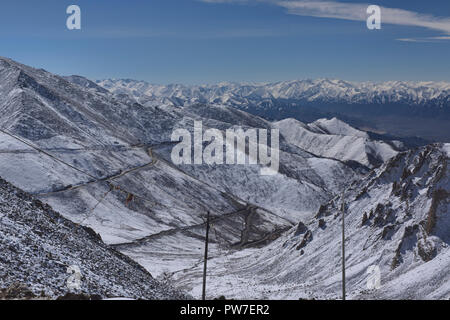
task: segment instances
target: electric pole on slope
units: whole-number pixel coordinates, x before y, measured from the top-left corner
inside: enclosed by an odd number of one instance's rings
[[[210,213],[211,212],[207,211],[206,231],[205,240],[205,244],[204,261],[203,280],[202,296],[202,300],[206,300],[206,273],[207,269],[208,249],[209,236],[210,220]]]
[[[346,285],[345,264],[345,200],[344,202],[345,195],[345,191],[343,191],[342,196],[341,203],[342,223],[342,274],[342,298],[345,302],[346,298]]]

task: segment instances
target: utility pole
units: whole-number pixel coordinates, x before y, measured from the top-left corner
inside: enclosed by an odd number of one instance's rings
[[[342,194],[341,204],[342,222],[342,298],[345,302],[346,298],[346,285],[345,264],[345,200],[344,202],[345,194],[345,190]]]
[[[206,273],[207,269],[208,249],[209,236],[210,222],[210,213],[211,212],[207,211],[206,234],[205,239],[205,244],[204,261],[203,280],[202,299],[202,300],[206,300]]]

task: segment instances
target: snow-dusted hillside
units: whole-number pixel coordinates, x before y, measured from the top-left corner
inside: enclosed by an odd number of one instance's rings
[[[397,141],[393,141],[389,143],[382,141],[375,141],[371,140],[366,132],[358,130],[335,118],[330,120],[320,119],[310,124],[306,124],[294,119],[287,119],[272,123],[274,127],[279,129],[284,138],[290,143],[318,156],[337,159],[344,161],[355,161],[367,167],[372,168],[380,165],[390,158],[396,155],[400,149],[404,149],[403,144]]]
[[[77,225],[66,219],[46,205],[20,190],[14,187],[0,178],[0,289],[20,285],[29,290],[36,296],[55,298],[70,292],[103,297],[121,297],[149,299],[182,299],[185,295],[159,283],[142,267],[127,257],[105,245],[93,230]],[[73,274],[68,272],[68,268],[73,266],[78,267],[81,274],[79,289],[68,287],[69,277]]]
[[[208,293],[211,298],[222,294],[239,298],[261,298],[337,297],[339,282],[339,236],[340,224],[336,197],[354,180],[358,181],[348,192],[349,286],[352,297],[449,297],[445,280],[448,268],[448,205],[439,198],[448,195],[448,145],[434,145],[407,153],[397,153],[402,144],[373,141],[368,134],[336,119],[322,120],[309,124],[288,120],[274,124],[281,129],[279,172],[271,176],[260,176],[261,165],[174,165],[170,156],[174,144],[171,140],[172,130],[182,128],[192,132],[194,121],[202,121],[204,130],[214,127],[222,132],[229,128],[273,128],[271,122],[243,111],[242,101],[223,87],[230,86],[246,99],[272,99],[275,91],[267,95],[263,86],[217,85],[211,99],[203,99],[210,89],[180,86],[156,87],[152,97],[144,84],[128,91],[110,91],[80,76],[61,77],[2,58],[0,64],[0,176],[51,206],[65,218],[93,229],[105,242],[142,265],[155,276],[171,282],[199,297],[206,213],[211,212],[211,269]],[[380,264],[387,288],[397,288],[389,294],[380,290],[366,295],[361,287],[366,266],[373,263]],[[445,84],[420,85],[424,96],[435,97],[446,90]],[[435,290],[417,289],[419,283],[411,276],[414,272],[427,274],[426,279]],[[287,86],[273,84],[277,97],[289,94],[295,96],[295,82]],[[436,212],[434,228],[424,227],[426,238],[420,227],[428,212]],[[370,167],[385,162],[365,179],[355,161]],[[428,263],[418,260],[416,256],[433,257]],[[161,100],[169,89],[177,93]],[[192,94],[197,97],[188,101],[185,97]]]
[[[330,199],[352,178],[360,175],[350,167],[339,161],[316,157],[285,141],[281,141],[280,173],[272,176],[260,176],[260,165],[215,166],[207,165],[174,165],[169,157],[174,144],[169,139],[175,128],[185,128],[192,131],[194,120],[202,120],[204,129],[211,128],[222,130],[235,127],[271,129],[270,122],[231,107],[202,105],[175,107],[169,105],[143,106],[127,97],[112,94],[81,77],[64,78],[5,59],[0,59],[0,81],[2,85],[0,127],[0,176],[49,204],[66,218],[94,229],[106,243],[112,244],[146,266],[151,273],[157,276],[166,268],[177,271],[191,267],[200,261],[202,252],[198,233],[202,233],[206,212],[210,211],[220,227],[218,235],[223,234],[227,240],[221,240],[219,244],[225,248],[258,245],[272,241],[299,219],[310,217],[322,204]],[[164,247],[160,243],[170,243],[174,232],[178,238],[177,245]],[[192,249],[195,253],[185,255]]]
[[[450,299],[450,293],[450,145],[432,145],[419,149],[399,154],[361,181],[355,181],[346,192],[346,225],[346,265],[348,297],[354,299]],[[223,294],[228,297],[253,298],[341,298],[341,223],[341,198],[337,197],[320,208],[314,218],[302,221],[288,233],[263,249],[250,249],[223,256],[218,256],[210,262],[210,296]],[[178,283],[195,295],[199,295],[199,287],[192,279],[200,276],[200,268],[175,274]],[[367,289],[368,271],[370,266],[379,266],[382,286],[378,289]]]

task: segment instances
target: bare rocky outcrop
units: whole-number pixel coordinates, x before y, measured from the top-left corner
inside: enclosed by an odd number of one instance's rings
[[[9,299],[55,298],[69,294],[103,298],[112,297],[124,297],[138,299],[181,299],[187,296],[180,292],[160,284],[141,266],[126,256],[104,244],[98,234],[90,228],[79,226],[64,218],[47,205],[0,179],[0,298]],[[67,286],[71,276],[67,269],[72,266],[80,270],[79,288]]]

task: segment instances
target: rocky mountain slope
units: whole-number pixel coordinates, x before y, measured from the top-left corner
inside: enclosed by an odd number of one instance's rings
[[[310,124],[306,124],[294,119],[288,119],[282,120],[273,124],[274,127],[279,129],[284,138],[290,143],[318,156],[337,159],[344,161],[354,161],[369,168],[373,168],[378,166],[397,154],[400,150],[405,149],[403,144],[398,141],[375,141],[370,138],[368,133],[354,128],[336,118],[330,120],[320,119]]]
[[[0,106],[0,176],[49,204],[66,218],[94,229],[106,243],[113,245],[144,265],[156,277],[167,270],[183,270],[202,260],[202,236],[206,214],[209,210],[219,227],[217,234],[223,248],[258,246],[272,241],[301,218],[310,216],[352,178],[360,175],[352,167],[334,159],[319,158],[281,139],[280,144],[280,169],[277,175],[260,176],[261,165],[173,165],[170,155],[174,144],[170,138],[174,129],[185,128],[192,132],[194,121],[202,121],[204,129],[215,128],[222,131],[234,127],[271,129],[271,124],[265,120],[236,109],[224,106],[196,105],[179,108],[169,105],[143,106],[127,96],[113,95],[83,77],[64,78],[5,59],[0,59],[0,80],[2,91]]]
[[[103,243],[97,234],[91,229],[77,225],[66,219],[56,212],[52,208],[0,179],[0,288],[5,289],[19,284],[30,292],[30,297],[34,296],[52,298],[63,296],[69,292],[104,298],[113,297],[124,297],[138,299],[183,299],[185,295],[159,283],[143,268],[129,258],[112,249]],[[74,274],[68,272],[69,267],[76,268],[81,272],[80,283],[80,288],[70,287],[72,283],[70,277]]]
[[[346,266],[348,299],[450,299],[450,144],[438,144],[406,152],[400,153],[360,181],[355,181],[345,193]],[[252,298],[304,298],[339,299],[341,295],[341,235],[342,229],[341,198],[337,197],[328,203],[323,205],[312,219],[302,221],[289,232],[262,250],[250,249],[225,256],[218,256],[210,262],[210,295],[220,294],[231,297]],[[190,281],[201,271],[197,268],[185,273],[176,273],[177,283],[183,283],[185,288],[197,295],[200,287]],[[371,270],[380,269],[380,288],[367,287]]]
[[[208,294],[211,298],[222,295],[239,298],[337,298],[340,284],[340,219],[337,196],[354,181],[347,193],[347,220],[349,295],[355,298],[377,297],[400,298],[448,298],[448,161],[448,145],[435,145],[403,153],[399,142],[373,141],[373,135],[352,127],[336,119],[316,121],[308,124],[288,120],[274,124],[264,119],[225,103],[187,103],[181,95],[178,102],[123,92],[111,92],[91,81],[80,76],[62,77],[1,58],[0,66],[0,176],[52,207],[65,218],[94,230],[105,242],[143,266],[156,277],[166,280],[197,297],[200,293],[206,212],[211,212],[210,270]],[[203,129],[214,128],[222,133],[231,128],[280,129],[280,166],[277,174],[266,176],[260,175],[261,165],[175,165],[171,159],[173,129],[183,128],[192,133],[195,121],[202,121]],[[367,293],[364,288],[366,268],[372,264],[380,265],[383,289]],[[381,166],[367,176],[367,167]],[[423,280],[414,279],[416,273],[424,274]],[[239,87],[243,95],[252,88]],[[430,88],[429,96],[441,95]],[[447,108],[438,104],[430,108]]]

